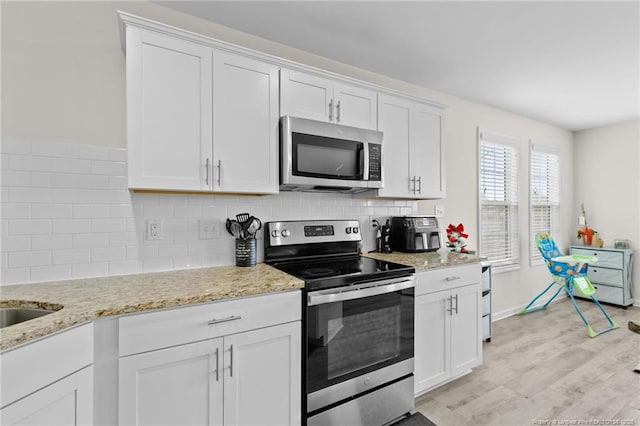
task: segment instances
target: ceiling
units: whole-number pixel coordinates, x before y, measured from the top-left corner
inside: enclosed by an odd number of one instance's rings
[[[571,130],[580,130],[640,118],[640,1],[586,1],[509,1],[494,2],[482,1],[339,1],[201,1],[159,1],[163,5],[232,28],[377,73],[546,122]]]

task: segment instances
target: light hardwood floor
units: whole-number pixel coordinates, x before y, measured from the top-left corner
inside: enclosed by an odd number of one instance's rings
[[[628,320],[640,322],[640,309],[632,307],[625,310],[614,306],[602,305],[621,328],[603,334],[595,338],[588,338],[585,327],[567,298],[551,305],[546,310],[522,316],[513,316],[494,323],[492,341],[484,344],[483,363],[469,374],[419,397],[415,408],[439,426],[484,425],[640,425],[640,375],[633,370],[640,360],[640,336],[627,329]],[[596,331],[605,328],[608,323],[593,303],[578,299],[578,304]]]

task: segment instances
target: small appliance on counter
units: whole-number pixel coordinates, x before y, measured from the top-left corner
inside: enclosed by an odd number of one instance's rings
[[[436,217],[432,216],[405,216],[401,217],[391,217],[391,248],[393,251],[406,252],[426,252],[435,251],[441,248],[441,239],[438,221]]]

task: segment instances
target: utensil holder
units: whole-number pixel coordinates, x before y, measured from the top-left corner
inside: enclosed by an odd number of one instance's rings
[[[252,238],[247,240],[237,239],[235,241],[236,266],[242,267],[246,267],[255,266],[257,257],[256,240]]]

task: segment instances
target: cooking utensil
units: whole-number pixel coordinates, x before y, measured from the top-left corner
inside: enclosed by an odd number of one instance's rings
[[[229,219],[227,219],[226,224],[226,228],[229,234],[233,236],[236,239],[240,239],[242,236],[242,225],[235,220]]]
[[[251,217],[249,213],[241,213],[236,215],[237,222],[241,224],[245,222]]]
[[[249,238],[255,238],[255,235],[258,230],[262,228],[262,222],[257,218],[253,217],[249,219],[249,226],[247,227],[247,231],[246,231],[249,236]]]

